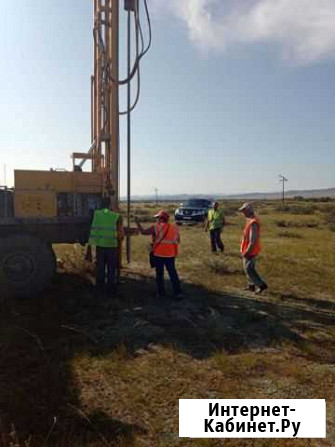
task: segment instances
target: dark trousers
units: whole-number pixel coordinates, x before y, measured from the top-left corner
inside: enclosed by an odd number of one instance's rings
[[[118,248],[114,248],[96,247],[96,286],[99,292],[103,292],[107,291],[108,293],[112,292],[115,286],[116,271],[118,267]]]
[[[254,285],[258,287],[261,287],[267,284],[265,282],[263,279],[258,273],[256,270],[256,257],[248,258],[243,257],[243,265],[246,276],[250,285]]]
[[[216,252],[218,248],[222,253],[224,250],[224,245],[221,239],[221,233],[222,229],[220,228],[216,228],[218,229],[214,229],[210,230],[210,234],[211,246],[212,252]]]
[[[181,289],[179,277],[175,267],[175,257],[167,257],[167,258],[155,256],[156,280],[158,291],[159,296],[165,296],[164,277],[164,267],[165,267],[169,275],[174,295],[176,296],[181,293]]]

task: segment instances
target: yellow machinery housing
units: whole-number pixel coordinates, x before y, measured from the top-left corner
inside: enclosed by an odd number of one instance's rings
[[[88,216],[99,204],[103,190],[103,182],[102,175],[98,173],[76,172],[48,171],[15,170],[15,177],[14,202],[14,213],[15,217],[27,218],[36,217],[50,217],[73,216],[81,217]]]

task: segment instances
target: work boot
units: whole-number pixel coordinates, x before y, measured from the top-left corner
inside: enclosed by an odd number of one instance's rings
[[[265,290],[268,289],[268,285],[267,284],[263,284],[256,290],[255,294],[259,295],[260,294]]]
[[[244,288],[244,290],[248,291],[255,292],[256,288],[257,287],[253,284],[247,284]]]

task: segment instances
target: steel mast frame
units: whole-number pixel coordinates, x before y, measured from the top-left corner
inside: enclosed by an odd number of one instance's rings
[[[92,79],[92,172],[102,172],[104,180],[104,193],[111,196],[113,208],[117,210],[119,201],[119,87],[118,83],[119,75],[119,0],[94,0],[94,21],[93,25],[94,45],[94,74]]]
[[[91,147],[88,153],[76,153],[72,154],[74,167],[80,170],[88,159],[92,161],[92,172],[103,174],[103,194],[111,197],[113,209],[117,210],[119,206],[119,159],[120,155],[119,116],[119,0],[93,0],[93,33],[94,41],[93,64],[93,74],[91,78]],[[77,166],[75,159],[81,160]]]

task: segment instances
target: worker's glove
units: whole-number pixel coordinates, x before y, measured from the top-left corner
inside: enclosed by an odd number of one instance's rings
[[[92,249],[91,245],[88,245],[86,253],[85,258],[86,261],[91,263],[92,261]]]

